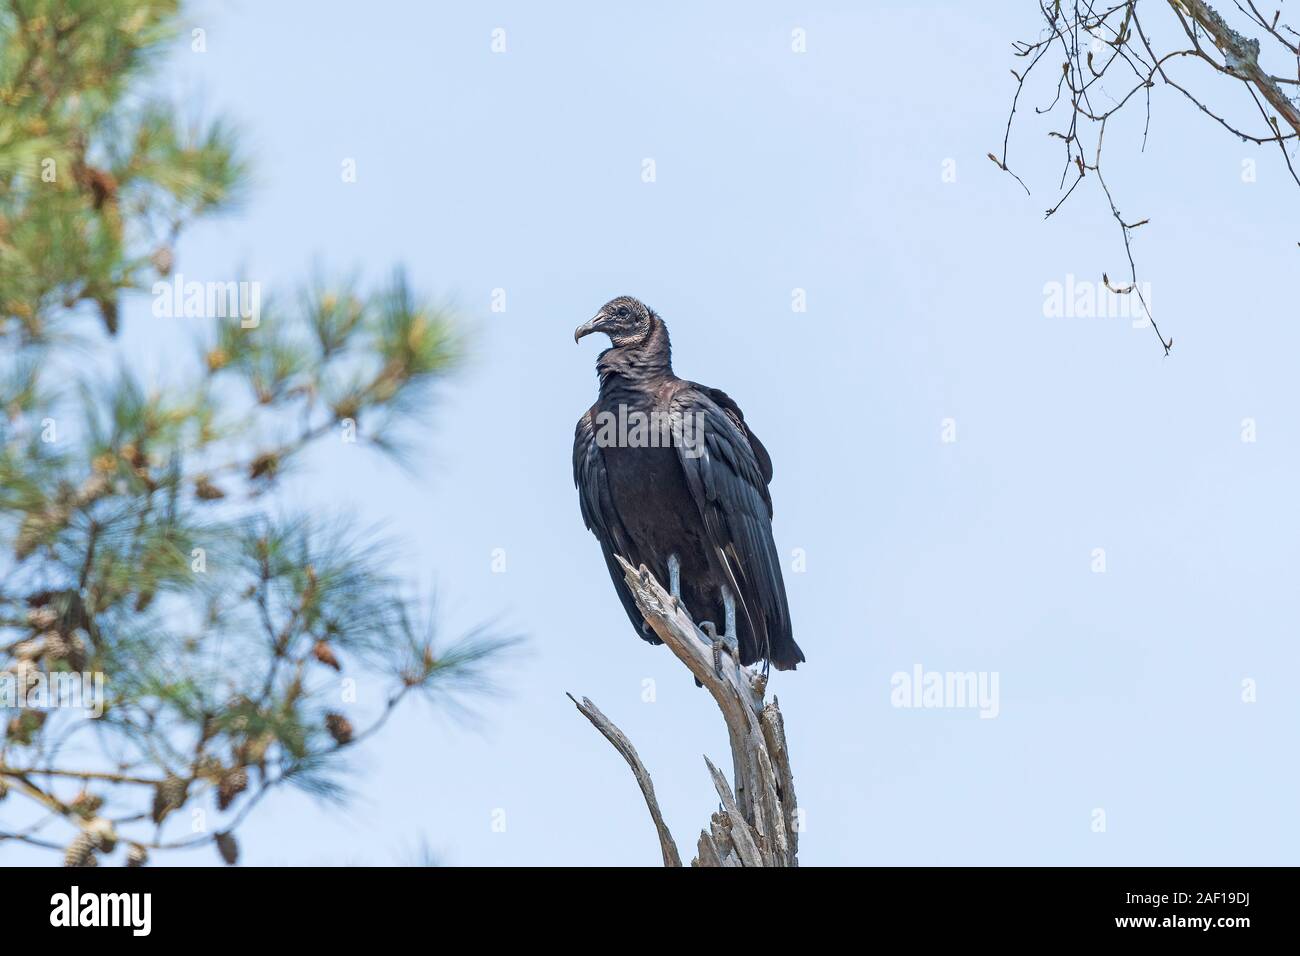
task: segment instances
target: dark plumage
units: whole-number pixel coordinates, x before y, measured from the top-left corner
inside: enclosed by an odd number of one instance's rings
[[[794,640],[779,559],[771,532],[772,504],[768,488],[773,469],[767,450],[747,426],[739,406],[723,392],[673,375],[668,330],[658,315],[635,298],[616,297],[575,332],[575,340],[597,331],[608,335],[613,345],[598,356],[599,398],[576,426],[573,472],[585,524],[598,539],[617,592],[639,636],[653,644],[660,643],[637,609],[612,554],[620,554],[634,566],[645,565],[662,583],[672,580],[671,556],[680,561],[680,597],[695,623],[713,621],[721,631],[727,618],[723,592],[734,594],[734,638],[743,665],[768,660],[779,669],[792,669],[806,658]],[[648,422],[650,427],[638,433],[637,422]]]

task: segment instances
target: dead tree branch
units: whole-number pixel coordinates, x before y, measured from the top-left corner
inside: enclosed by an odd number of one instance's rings
[[[1061,67],[1050,82],[1051,100],[1033,111],[1038,115],[1059,114],[1065,125],[1047,134],[1061,143],[1065,152],[1058,197],[1045,214],[1052,217],[1090,174],[1094,176],[1121,231],[1130,274],[1130,285],[1116,289],[1103,273],[1103,283],[1114,292],[1141,294],[1131,242],[1131,231],[1147,222],[1142,216],[1135,223],[1123,217],[1101,171],[1101,147],[1107,121],[1140,96],[1145,104],[1143,149],[1150,129],[1151,90],[1159,84],[1173,89],[1228,132],[1255,146],[1277,144],[1292,180],[1300,185],[1291,150],[1300,139],[1300,106],[1284,87],[1300,87],[1300,33],[1281,21],[1280,9],[1268,17],[1250,0],[1236,0],[1234,6],[1249,25],[1247,31],[1263,36],[1268,47],[1230,26],[1221,14],[1203,0],[1115,0],[1109,4],[1088,0],[1039,0],[1038,5],[1045,29],[1036,40],[1013,43],[1014,56],[1027,61],[1020,71],[1012,70],[1016,85],[1000,154],[990,153],[988,158],[1024,186],[1024,180],[1011,169],[1009,158],[1012,128],[1029,78],[1044,59]],[[1251,133],[1240,119],[1226,117],[1172,75],[1175,63],[1199,63],[1221,76],[1241,83],[1250,101],[1242,106],[1250,115],[1259,114],[1267,129]],[[1169,13],[1188,46],[1159,51],[1143,18],[1160,8]],[[1286,76],[1273,73],[1260,62],[1263,54],[1289,63]],[[1167,355],[1174,343],[1160,332],[1144,298],[1141,304]]]
[[[691,620],[687,613],[643,566],[639,571],[619,557],[627,584],[642,614],[661,640],[715,699],[728,730],[733,766],[732,783],[705,757],[721,806],[701,832],[692,866],[747,866],[776,867],[797,866],[799,818],[782,717],[776,700],[764,703],[765,677],[723,653],[716,671],[712,641]],[[580,702],[569,694],[580,712],[612,743],[632,768],[659,836],[665,866],[681,866],[680,857],[657,804],[651,779],[628,738],[585,697]]]
[[[1225,59],[1223,68],[1254,85],[1259,92],[1288,123],[1295,134],[1300,135],[1300,109],[1282,90],[1278,80],[1259,65],[1260,43],[1258,39],[1248,39],[1230,27],[1214,9],[1200,0],[1178,0],[1171,5],[1184,8],[1202,29],[1209,34]],[[1264,26],[1291,54],[1300,56],[1296,44],[1287,42],[1281,35],[1274,31],[1256,14],[1259,25]],[[1218,69],[1218,64],[1211,61]]]
[[[665,867],[681,867],[682,863],[677,848],[660,810],[655,794],[653,783],[630,740],[586,697],[580,702],[569,693],[570,698],[578,709],[614,746],[629,764],[646,801],[651,816],[659,836]]]

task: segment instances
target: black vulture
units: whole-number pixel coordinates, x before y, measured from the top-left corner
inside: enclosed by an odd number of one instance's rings
[[[574,475],[584,522],[598,539],[615,588],[639,636],[653,644],[661,643],[639,612],[613,554],[619,554],[637,568],[643,564],[661,581],[666,581],[696,623],[713,637],[719,621],[725,622],[720,642],[745,665],[761,661],[787,671],[806,659],[794,639],[780,564],[772,533],[771,458],[749,427],[739,406],[723,391],[678,378],[672,371],[668,330],[658,314],[633,297],[623,296],[613,299],[575,332],[575,341],[594,332],[607,334],[612,344],[596,360],[600,384],[598,400],[577,423],[573,457]],[[720,645],[715,637],[715,662]]]

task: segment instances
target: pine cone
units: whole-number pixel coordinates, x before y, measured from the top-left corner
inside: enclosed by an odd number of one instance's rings
[[[101,298],[96,300],[100,315],[106,329],[110,335],[115,335],[118,329],[119,321],[119,308],[117,298]]]
[[[17,561],[22,562],[33,553],[49,529],[49,524],[44,514],[40,513],[29,513],[23,519],[15,537],[14,548],[14,554]]]
[[[248,775],[245,767],[239,766],[230,770],[223,775],[218,785],[217,796],[217,802],[219,810],[224,811],[230,806],[238,795],[248,788]]]
[[[325,720],[326,729],[338,745],[342,746],[351,742],[354,735],[353,725],[343,715],[336,713],[327,713]]]
[[[83,671],[86,664],[86,644],[79,632],[75,631],[68,635],[60,635],[63,639],[66,659],[72,671]]]
[[[25,703],[28,694],[33,692],[37,685],[44,677],[44,673],[35,661],[30,659],[18,659],[5,671],[0,671],[6,678],[12,673],[10,680],[17,696],[21,699],[19,703]],[[22,744],[29,741],[19,738],[33,730],[38,729],[45,716],[45,711],[20,708],[9,724],[9,733]]]
[[[126,867],[142,867],[148,863],[148,854],[146,848],[138,844],[132,843],[128,849],[127,854]]]
[[[184,780],[169,773],[166,779],[156,785],[152,810],[153,823],[160,824],[169,813],[183,806],[186,800],[188,784]]]
[[[65,850],[64,867],[95,867],[97,863],[94,853],[97,840],[86,832],[79,832]]]
[[[48,665],[52,665],[68,656],[69,646],[63,635],[56,631],[48,631],[43,636],[43,655]]]
[[[46,604],[33,607],[27,614],[27,621],[32,630],[40,632],[52,628],[59,618],[58,610]]]
[[[108,478],[104,473],[96,471],[85,480],[79,488],[76,495],[77,504],[82,507],[92,503],[105,496],[111,489],[111,484]]]
[[[162,245],[157,248],[151,256],[151,261],[160,276],[165,277],[169,276],[174,264],[174,254],[172,248],[168,245]]]
[[[113,204],[117,203],[118,183],[112,173],[92,166],[83,166],[78,170],[80,183],[91,191],[94,208],[99,211],[107,204]]]
[[[103,804],[103,798],[82,789],[69,805],[70,809],[84,818],[89,819],[94,817]]]
[[[225,497],[225,492],[211,482],[208,477],[206,475],[198,477],[195,481],[195,494],[201,500],[208,501],[221,499]]]
[[[249,478],[254,480],[263,477],[273,478],[279,466],[279,456],[273,452],[267,452],[257,455],[250,465]]]
[[[147,455],[138,445],[133,442],[128,442],[122,446],[119,452],[120,456],[124,461],[128,462],[133,469],[147,468],[149,461]]]
[[[97,850],[104,853],[111,853],[116,848],[118,837],[112,823],[107,819],[100,817],[95,817],[87,821],[85,831],[92,839]]]
[[[46,720],[48,712],[37,710],[26,709],[20,711],[18,715],[12,717],[7,727],[7,735],[10,741],[21,746],[29,745]]]
[[[238,862],[239,851],[237,842],[232,833],[225,832],[215,834],[215,842],[220,856],[227,865],[234,865]]]
[[[240,746],[237,752],[238,759],[241,764],[263,766],[266,752],[275,741],[274,735],[268,732],[246,739]]]
[[[313,652],[313,656],[319,661],[337,671],[341,671],[341,666],[337,658],[329,644],[322,639],[314,645]]]

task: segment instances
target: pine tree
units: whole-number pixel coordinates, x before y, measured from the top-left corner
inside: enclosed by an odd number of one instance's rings
[[[355,281],[313,283],[290,305],[264,303],[254,324],[237,313],[214,318],[181,388],[146,388],[123,355],[110,375],[86,356],[112,354],[124,297],[170,281],[183,231],[241,199],[249,168],[229,122],[185,123],[175,108],[144,96],[153,64],[179,28],[177,4],[168,0],[5,0],[0,9],[0,540],[0,815],[0,838],[54,849],[70,864],[91,865],[113,853],[135,866],[170,848],[209,842],[227,864],[239,857],[235,831],[264,795],[285,784],[336,797],[343,759],[413,693],[439,700],[483,685],[488,664],[510,640],[480,632],[444,647],[381,544],[346,522],[294,514],[284,479],[312,445],[350,440],[396,456],[436,385],[460,363],[466,343],[452,316],[419,300],[400,273],[384,288],[364,293]],[[391,690],[369,713],[339,701],[341,680],[385,677]],[[104,674],[102,710],[34,706],[79,686],[93,705],[95,674]],[[169,816],[202,805],[213,822],[200,833],[166,827]]]

